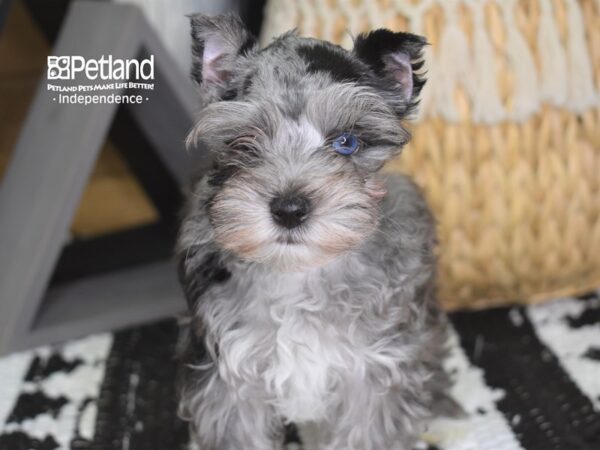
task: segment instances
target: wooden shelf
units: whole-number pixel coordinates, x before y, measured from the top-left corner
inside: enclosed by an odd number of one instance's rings
[[[126,127],[134,124],[153,152],[146,157],[160,160],[161,169],[150,174],[168,175],[176,190],[187,182],[191,169],[200,170],[207,165],[206,152],[198,152],[193,157],[184,149],[184,138],[191,126],[196,108],[196,96],[188,78],[181,73],[137,8],[130,5],[91,1],[73,1],[51,54],[58,55],[80,55],[91,59],[110,53],[116,58],[132,58],[151,53],[155,58],[154,90],[147,94],[150,100],[140,105],[128,106],[125,116],[119,114],[118,105],[58,105],[46,89],[45,72],[39,82],[16,143],[0,189],[0,332],[0,354],[44,343],[50,343],[171,315],[184,309],[183,297],[176,279],[176,272],[170,259],[108,271],[103,263],[96,275],[84,278],[76,277],[69,282],[55,284],[48,288],[82,196],[113,121],[132,120]],[[171,206],[148,178],[139,180],[161,214]],[[140,149],[136,147],[138,161]]]

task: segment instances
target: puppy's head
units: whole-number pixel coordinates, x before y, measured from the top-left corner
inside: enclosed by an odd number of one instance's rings
[[[426,42],[421,37],[381,29],[358,37],[351,52],[330,43],[286,33],[264,49],[259,49],[256,42],[236,16],[192,16],[193,62],[192,74],[205,106],[188,139],[188,145],[200,140],[215,154],[215,165],[207,180],[210,200],[206,208],[220,246],[244,259],[270,264],[282,270],[298,270],[321,265],[358,246],[376,229],[379,218],[379,202],[386,192],[376,174],[384,163],[399,152],[410,136],[400,123],[416,106],[418,94],[424,82],[416,73],[421,68],[421,51]]]

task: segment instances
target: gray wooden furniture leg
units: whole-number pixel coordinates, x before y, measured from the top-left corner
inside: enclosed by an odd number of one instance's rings
[[[64,105],[52,100],[58,94],[47,92],[45,75],[40,82],[0,189],[0,354],[15,350],[166,316],[180,311],[184,305],[171,262],[158,262],[77,281],[47,290],[49,280],[67,236],[70,223],[118,105],[112,104],[83,105],[75,104]],[[196,108],[191,82],[180,73],[139,10],[131,6],[100,2],[74,1],[53,51],[54,55],[81,55],[89,59],[111,54],[115,58],[134,58],[141,54],[155,54],[155,91],[143,92],[150,100],[131,108],[134,116],[171,173],[183,184],[192,163],[182,144]]]

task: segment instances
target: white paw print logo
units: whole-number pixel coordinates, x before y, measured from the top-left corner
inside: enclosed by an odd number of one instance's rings
[[[48,70],[47,75],[48,80],[64,79],[70,79],[70,71],[69,56],[48,56],[47,63]]]

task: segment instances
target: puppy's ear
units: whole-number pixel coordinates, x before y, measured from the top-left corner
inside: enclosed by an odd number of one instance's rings
[[[256,49],[256,38],[247,30],[239,17],[233,14],[210,16],[200,14],[190,15],[191,25],[192,49],[192,78],[200,87],[203,98],[207,103],[221,100],[228,90],[228,85],[233,73],[238,58],[246,55]]]
[[[356,38],[353,51],[356,56],[372,68],[376,75],[380,77],[385,83],[386,88],[392,90],[399,95],[401,101],[408,107],[416,103],[418,95],[425,82],[416,72],[423,66],[422,49],[427,43],[423,37],[404,32],[395,32],[385,29],[379,29],[369,33],[360,35]]]

